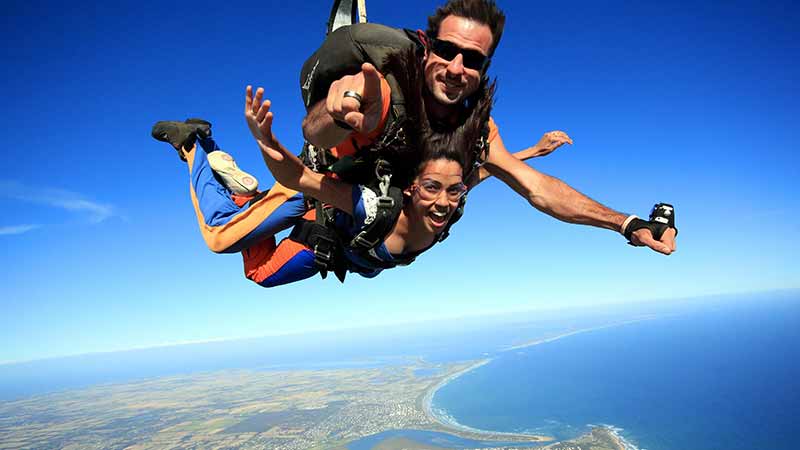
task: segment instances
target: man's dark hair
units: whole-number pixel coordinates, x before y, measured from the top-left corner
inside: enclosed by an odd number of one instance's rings
[[[505,15],[497,6],[493,0],[449,0],[446,4],[438,8],[433,15],[428,18],[428,27],[426,33],[429,37],[437,38],[441,22],[448,16],[457,16],[472,20],[487,25],[492,33],[492,45],[489,51],[489,57],[493,55],[500,41],[503,32],[505,21]]]

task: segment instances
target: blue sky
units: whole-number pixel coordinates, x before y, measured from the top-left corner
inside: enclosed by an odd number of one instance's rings
[[[152,122],[198,116],[212,120],[218,142],[267,187],[272,182],[241,115],[245,84],[264,85],[274,105],[277,134],[288,147],[300,149],[303,111],[297,82],[300,65],[322,40],[330,2],[313,0],[298,7],[292,2],[204,3],[125,2],[82,7],[56,2],[8,4],[2,18],[4,82],[0,86],[5,147],[4,174],[0,176],[0,238],[3,281],[0,290],[0,362],[183,342],[267,335],[513,311],[799,287],[798,152],[799,9],[790,2],[647,3],[547,2],[501,1],[509,20],[490,72],[499,79],[498,100],[493,114],[510,151],[534,144],[545,130],[563,129],[576,143],[532,164],[617,210],[645,215],[657,200],[675,204],[680,232],[677,254],[667,257],[625,245],[623,237],[604,230],[563,224],[538,212],[498,181],[489,181],[471,194],[467,214],[448,239],[409,267],[390,271],[371,281],[350,276],[346,284],[318,279],[266,291],[243,278],[240,256],[210,254],[199,235],[189,199],[186,170],[170,148],[149,138]],[[437,1],[375,2],[367,3],[370,21],[411,28],[423,28]]]

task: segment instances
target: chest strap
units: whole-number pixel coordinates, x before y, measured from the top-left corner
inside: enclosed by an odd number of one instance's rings
[[[375,217],[358,233],[349,241],[349,246],[359,252],[365,252],[377,248],[387,237],[395,226],[403,206],[403,194],[401,189],[391,185],[391,165],[380,159],[376,164],[375,175],[378,180],[377,201]]]

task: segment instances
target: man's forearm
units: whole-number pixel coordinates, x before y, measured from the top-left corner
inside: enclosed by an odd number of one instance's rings
[[[540,156],[543,156],[541,146],[537,144],[523,150],[513,153],[512,156],[519,160],[523,161]],[[484,167],[482,166],[478,168],[477,176],[470,185],[470,189],[473,188],[493,175]],[[551,153],[546,151],[545,155]]]
[[[330,148],[335,146],[344,140],[349,135],[350,131],[337,125],[334,121],[332,116],[328,113],[325,100],[322,100],[310,108],[302,123],[303,135],[308,142],[317,147],[324,148]]]
[[[613,230],[618,232],[626,216],[602,205],[577,191],[562,181],[534,169],[514,156],[523,155],[528,156],[526,152],[536,147],[512,155],[506,149],[499,135],[491,144],[488,160],[484,166],[490,175],[494,175],[527,200],[535,208],[555,218],[565,222],[589,225]]]
[[[553,217],[565,222],[595,226],[619,232],[622,225],[627,216],[611,209],[599,203],[584,195],[557,178],[537,172],[537,175],[528,189],[526,197],[530,204],[539,210]]]

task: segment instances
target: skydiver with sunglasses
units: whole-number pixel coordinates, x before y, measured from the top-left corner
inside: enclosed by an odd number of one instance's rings
[[[462,125],[476,102],[490,85],[486,72],[503,32],[505,16],[492,0],[450,0],[429,17],[427,32],[395,29],[376,24],[361,23],[339,28],[328,36],[324,43],[304,64],[300,77],[301,91],[307,111],[303,124],[304,135],[311,149],[336,158],[358,156],[393,129],[392,124],[402,117],[405,98],[393,88],[393,78],[384,69],[387,53],[413,48],[424,67],[425,86],[420,93],[433,127],[441,129],[456,129]],[[538,145],[512,155],[505,147],[493,119],[489,118],[483,138],[477,144],[477,151],[470,145],[461,151],[479,154],[479,167],[467,181],[471,188],[489,175],[496,176],[540,211],[564,222],[589,225],[619,232],[633,245],[646,247],[668,256],[676,249],[674,211],[671,205],[657,204],[648,220],[617,212],[587,197],[560,180],[537,171],[521,160],[551,152],[571,139],[563,132],[552,132],[543,138],[550,145]]]

